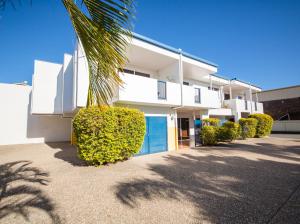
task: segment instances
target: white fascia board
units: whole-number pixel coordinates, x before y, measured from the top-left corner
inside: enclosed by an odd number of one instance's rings
[[[249,84],[236,80],[232,80],[231,83],[239,86],[242,87],[249,88],[247,89],[251,88],[251,89],[256,91],[258,92],[262,91],[260,90],[262,89],[255,86]]]

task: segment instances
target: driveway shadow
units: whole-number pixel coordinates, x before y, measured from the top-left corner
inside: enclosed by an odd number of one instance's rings
[[[168,155],[164,157],[166,163],[160,164],[150,164],[149,168],[153,173],[154,178],[137,178],[117,184],[114,189],[116,197],[125,205],[133,209],[140,206],[143,201],[159,199],[172,200],[183,202],[187,201],[192,202],[198,213],[198,217],[195,217],[195,222],[200,222],[201,217],[207,217],[208,222],[219,223],[267,223],[272,221],[278,211],[278,207],[282,205],[290,195],[300,185],[300,168],[299,164],[285,163],[274,160],[252,159],[248,159],[237,156],[222,156],[209,154],[205,156],[199,154],[195,149],[190,152],[178,155]],[[300,211],[296,214],[288,215],[286,223],[299,223]]]
[[[46,195],[43,192],[38,186],[49,184],[49,174],[36,167],[31,166],[31,162],[27,161],[16,161],[14,162],[7,163],[0,165],[0,220],[7,216],[11,215],[15,215],[22,216],[27,222],[31,222],[30,218],[32,209],[37,209],[42,211],[48,215],[52,223],[61,223],[60,217],[56,214],[55,210],[55,206],[52,200]]]
[[[82,160],[78,158],[77,151],[76,147],[67,142],[55,142],[51,143],[49,142],[45,144],[54,149],[58,149],[61,151],[56,152],[54,156],[59,159],[63,160],[74,166],[87,166],[87,164]]]

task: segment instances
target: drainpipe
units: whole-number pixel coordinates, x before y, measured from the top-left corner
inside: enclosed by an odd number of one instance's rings
[[[176,110],[182,108],[183,106],[183,73],[182,58],[182,50],[180,49],[178,49],[179,55],[179,77],[180,89],[181,105],[177,107],[173,107],[172,109]]]

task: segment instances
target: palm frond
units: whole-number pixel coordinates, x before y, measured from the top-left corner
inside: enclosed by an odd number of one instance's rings
[[[123,67],[127,61],[127,58],[125,53],[131,34],[131,24],[130,24],[134,11],[133,0],[82,0],[82,4],[86,6],[89,15],[84,14],[72,0],[62,0],[68,12],[74,28],[84,50],[88,64],[89,70],[89,90],[87,102],[87,106],[103,104],[107,104],[113,95],[115,87],[122,84],[122,81],[119,75],[119,69]]]

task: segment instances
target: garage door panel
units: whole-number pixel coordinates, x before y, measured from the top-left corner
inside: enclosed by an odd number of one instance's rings
[[[150,154],[153,153],[167,151],[167,118],[165,117],[146,117],[146,134],[145,136],[143,145],[138,155]]]

